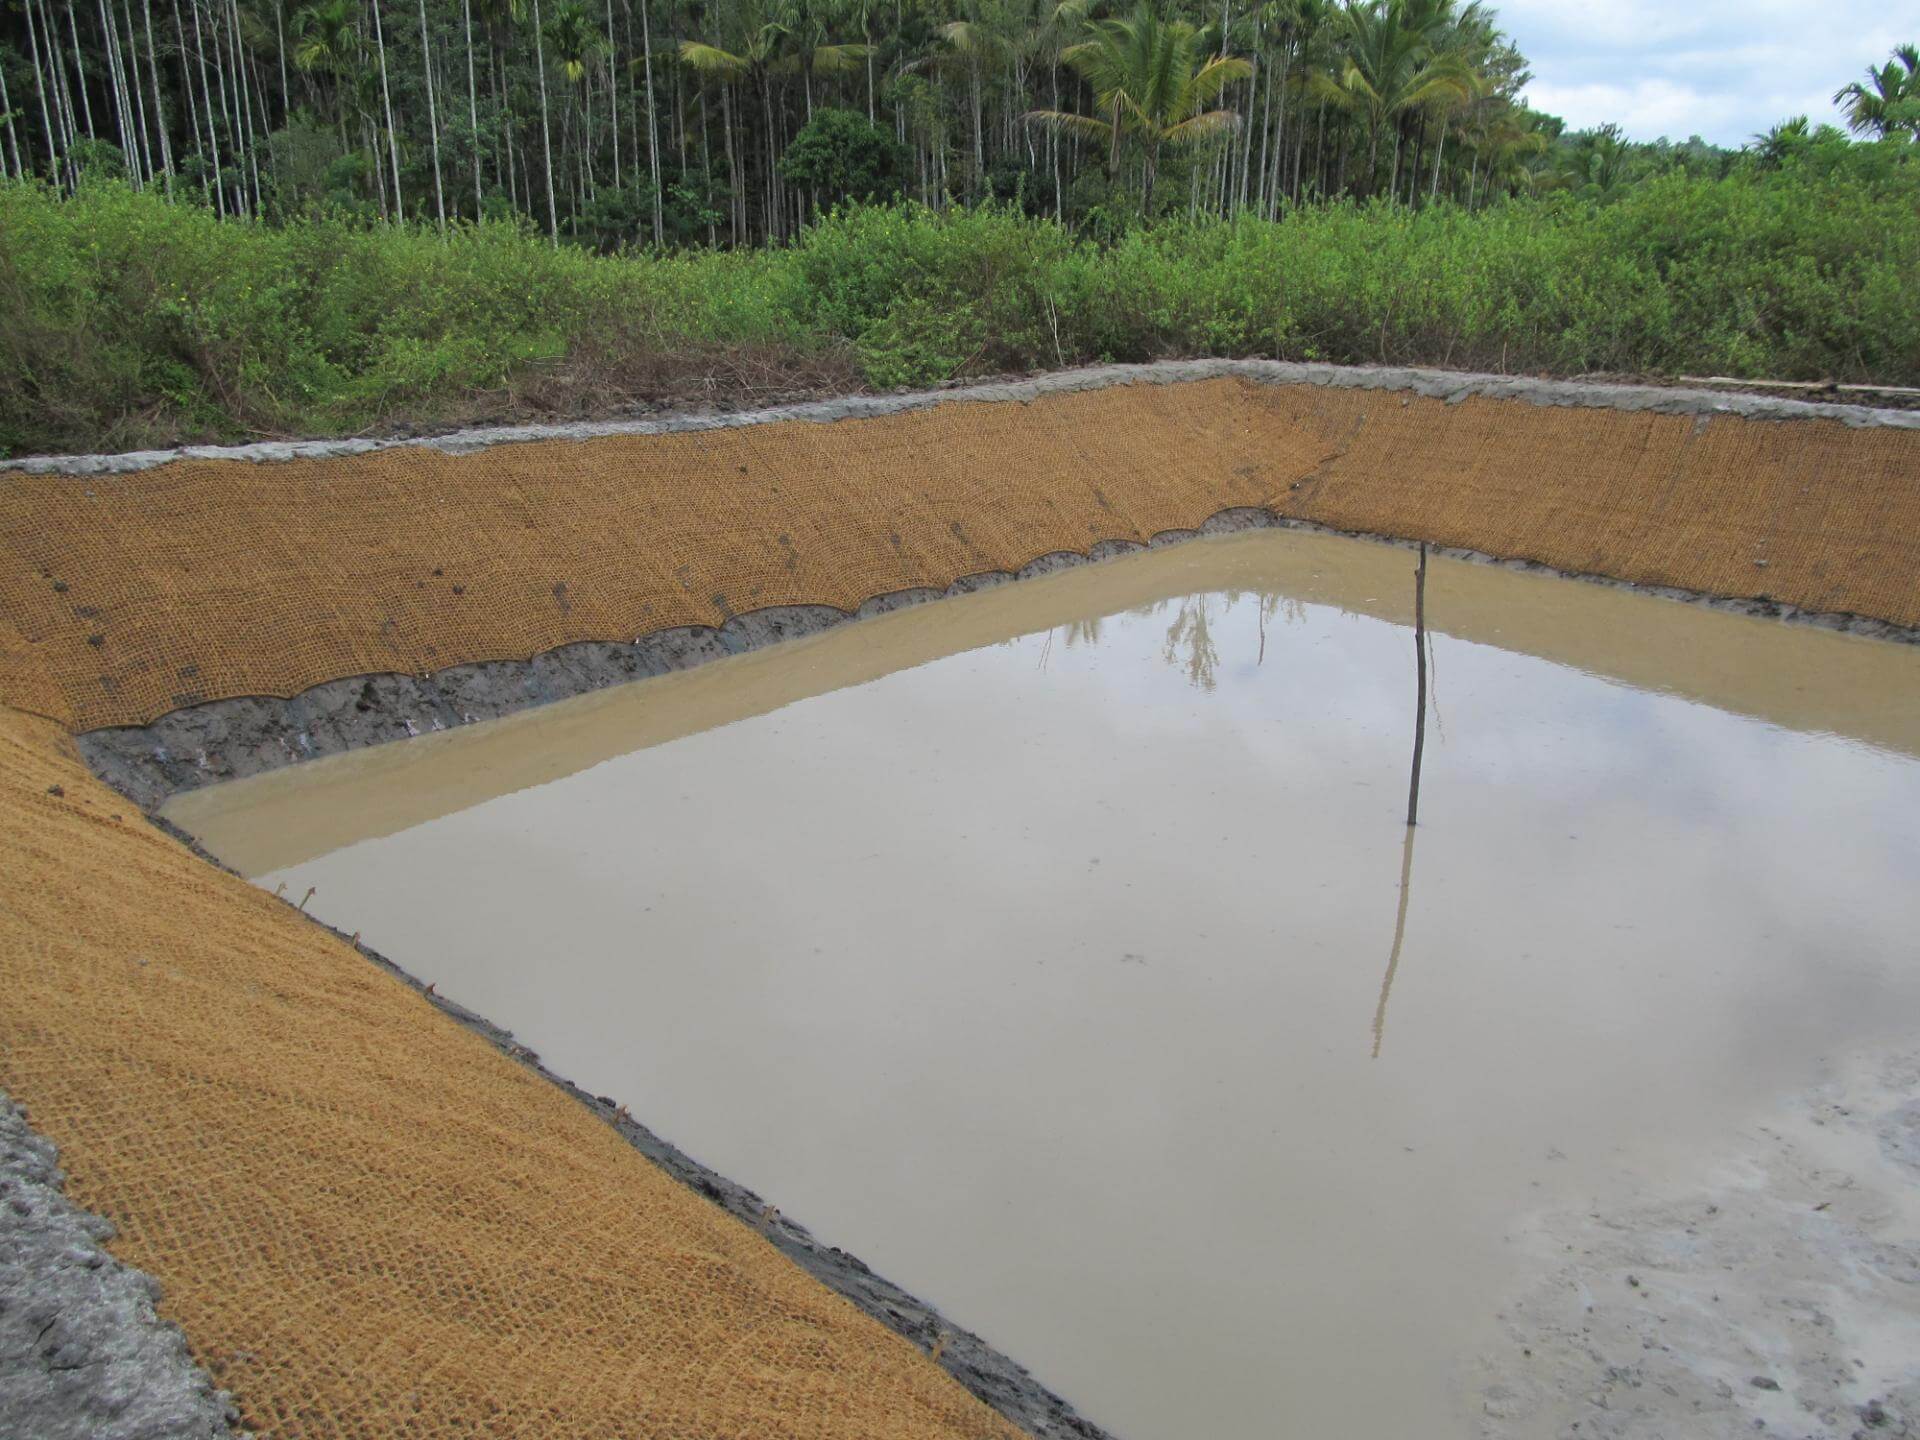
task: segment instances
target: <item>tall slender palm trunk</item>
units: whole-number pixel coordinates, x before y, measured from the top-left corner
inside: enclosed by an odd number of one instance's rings
[[[648,0],[641,0],[642,37],[649,164],[652,189],[653,236],[656,244],[664,244],[663,202],[659,156],[659,144],[655,98]],[[730,125],[726,136],[731,177],[737,183],[737,177],[732,177],[732,139]],[[725,92],[723,88],[723,117],[725,104]],[[738,227],[736,222],[735,237],[738,242]]]
[[[134,21],[131,0],[121,0],[121,12],[115,16],[116,31],[124,20],[123,42],[121,46],[121,63],[133,95],[135,115],[140,137],[143,170],[148,184],[158,179],[160,172],[154,155],[156,121],[151,118],[147,88],[141,78],[137,27]],[[157,94],[152,102],[157,104]]]
[[[35,89],[49,150],[49,178],[57,178],[60,167],[61,137],[55,127],[47,97],[47,86],[34,19],[34,8],[30,0],[25,7],[30,56],[35,72]]]
[[[405,223],[406,215],[401,183],[397,136],[397,130],[394,120],[384,44],[384,35],[379,0],[373,0],[372,11],[383,106],[386,124],[394,203],[394,218],[396,223]]]
[[[532,0],[534,28],[536,44],[536,66],[538,76],[544,158],[545,184],[549,222],[550,241],[556,249],[558,241],[557,208],[553,175],[553,159],[541,13],[539,0]]]
[[[226,213],[227,199],[223,177],[223,170],[206,58],[204,37],[199,4],[194,0],[193,9],[195,56],[201,84],[212,170],[211,189],[216,198],[217,213]]]
[[[193,88],[193,69],[189,62],[183,22],[180,12],[179,0],[175,0],[173,14],[177,51],[180,65],[182,88],[188,100],[190,131],[194,147],[204,156],[199,104]],[[215,192],[217,181],[211,183],[204,163],[199,166],[203,202],[218,204]]]
[[[483,217],[484,201],[480,148],[480,133],[477,109],[477,84],[474,55],[471,0],[462,0],[462,11],[465,34],[467,72],[469,84],[469,113],[471,137],[471,155],[476,221]]]
[[[618,85],[616,77],[617,47],[612,0],[606,0],[608,51],[608,86],[612,148],[613,183],[617,190],[621,184],[621,169],[618,100]]]
[[[136,150],[136,140],[116,54],[115,32],[104,0],[97,0],[107,72],[107,86],[117,135],[129,178],[137,190],[141,183],[140,163]]]
[[[235,103],[241,119],[240,132],[244,133],[246,165],[252,180],[254,213],[259,213],[263,207],[263,193],[260,180],[258,158],[258,137],[254,129],[250,81],[242,47],[240,17],[237,0],[229,0],[230,46],[233,67],[236,73]]]
[[[446,229],[446,211],[441,168],[434,71],[425,0],[419,0],[418,6],[423,54],[428,115],[428,126],[433,172],[437,222],[440,231],[444,236]]]
[[[149,81],[152,90],[164,191],[169,200],[173,197],[173,180],[174,162],[170,134],[158,64],[151,10],[151,0],[142,0],[146,35]]]
[[[6,172],[9,177],[17,179],[24,177],[25,171],[22,165],[20,148],[14,122],[11,103],[5,79],[4,67],[0,67],[0,111],[6,118],[7,158],[8,163]]]
[[[90,140],[97,138],[94,125],[75,13],[75,6],[68,0],[66,11],[72,48],[75,79],[79,91],[86,136]]]

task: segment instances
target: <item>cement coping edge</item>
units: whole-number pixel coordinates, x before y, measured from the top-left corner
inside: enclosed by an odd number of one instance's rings
[[[1655,385],[1548,379],[1409,367],[1363,367],[1253,359],[1197,359],[1077,368],[1020,378],[885,395],[855,395],[761,408],[671,414],[652,418],[460,429],[443,435],[260,442],[234,446],[193,446],[112,454],[39,456],[0,460],[0,477],[7,473],[88,475],[138,472],[182,460],[228,460],[262,463],[355,456],[400,447],[428,448],[456,456],[504,444],[698,432],[788,421],[824,423],[897,414],[949,403],[1017,402],[1129,384],[1174,384],[1218,378],[1239,378],[1260,384],[1411,393],[1453,404],[1473,398],[1517,400],[1539,406],[1580,407],[1669,415],[1779,421],[1832,420],[1853,428],[1920,429],[1920,410],[1895,410]]]

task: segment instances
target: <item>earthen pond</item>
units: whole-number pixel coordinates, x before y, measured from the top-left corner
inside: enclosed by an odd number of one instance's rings
[[[1626,1206],[1706,1172],[1834,1063],[1911,1037],[1920,1015],[1920,649],[1438,557],[1427,580],[1434,688],[1418,831],[1403,827],[1413,722],[1412,557],[1402,548],[1268,531],[1188,544],[915,608],[535,712],[183,796],[167,812],[243,873],[289,893],[537,1050],[546,1062],[982,1334],[1123,1438],[1470,1435],[1482,1419],[1482,1360],[1511,1342],[1497,1318],[1540,1261],[1525,1239],[1533,1215]]]

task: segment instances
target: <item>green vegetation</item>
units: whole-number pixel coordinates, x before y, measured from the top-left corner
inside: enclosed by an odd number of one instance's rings
[[[1920,370],[1920,54],[1906,46],[1835,95],[1854,136],[1795,117],[1733,152],[1695,140],[1636,145],[1612,125],[1576,134],[1520,102],[1530,75],[1490,8],[1466,0],[1082,0],[553,0],[0,0],[0,453],[374,429],[900,386],[1087,362],[1215,354],[1561,373],[1685,373],[1916,383]]]
[[[1482,207],[1551,190],[1600,194],[1672,170],[1723,177],[1739,156],[1697,140],[1633,146],[1612,128],[1569,134],[1558,119],[1526,108],[1527,61],[1478,0],[649,0],[0,0],[0,172],[76,188],[83,176],[107,174],[224,216],[278,221],[324,214],[436,226],[522,215],[553,241],[603,250],[788,242],[844,198],[902,196],[938,211],[996,200],[1083,232],[1110,234],[1143,218],[1265,217],[1341,199]],[[1920,58],[1907,46],[1837,96],[1857,134],[1912,144],[1920,134]]]
[[[1674,169],[1593,195],[1573,188],[1475,211],[1442,201],[1413,208],[1380,197],[1290,209],[1281,220],[1176,218],[1095,238],[1005,204],[934,211],[914,203],[842,209],[778,249],[605,257],[550,242],[524,220],[402,229],[351,216],[246,226],[113,180],[86,180],[69,199],[44,182],[0,183],[0,445],[10,450],[89,449],[535,415],[600,413],[641,402],[758,398],[867,384],[882,388],[1077,363],[1213,354],[1442,365],[1526,372],[1724,373],[1920,384],[1920,172],[1901,141],[1865,145],[1813,131],[1776,138],[1720,177]]]
[[[872,202],[900,197],[907,150],[890,133],[854,112],[822,107],[808,121],[781,156],[780,173],[785,180],[808,191],[829,209],[851,200]]]

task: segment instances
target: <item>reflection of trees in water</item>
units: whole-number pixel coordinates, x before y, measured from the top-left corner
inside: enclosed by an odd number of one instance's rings
[[[1059,629],[1067,648],[1083,647],[1096,647],[1100,642],[1104,616],[1095,618],[1070,621]]]
[[[1212,637],[1211,595],[1201,594],[1186,597],[1175,602],[1175,615],[1166,632],[1162,653],[1166,661],[1182,669],[1194,687],[1210,692],[1215,688],[1219,654]],[[1226,608],[1231,609],[1231,598]]]
[[[1101,637],[1103,618],[1074,620],[1048,630],[1043,641],[1038,666],[1043,671],[1048,668],[1054,644],[1057,638],[1069,649],[1079,648],[1096,649]]]
[[[1161,650],[1163,659],[1183,672],[1192,686],[1210,692],[1216,688],[1220,654],[1215,628],[1235,615],[1246,601],[1253,602],[1256,634],[1255,664],[1264,663],[1268,624],[1277,618],[1287,626],[1305,624],[1308,609],[1303,601],[1283,595],[1250,591],[1230,590],[1205,592],[1151,602],[1130,608],[1124,615],[1145,620],[1169,617]],[[1069,649],[1099,647],[1109,616],[1071,620],[1046,632],[1038,664],[1045,670],[1056,640]]]
[[[1172,611],[1162,648],[1162,658],[1183,671],[1193,686],[1211,692],[1216,686],[1220,655],[1215,630],[1249,601],[1253,603],[1256,635],[1255,664],[1264,663],[1268,623],[1278,617],[1283,624],[1294,626],[1304,624],[1307,612],[1304,602],[1288,596],[1261,592],[1230,590],[1195,594],[1150,604],[1132,613],[1144,616],[1163,616]]]
[[[1296,598],[1274,594],[1257,594],[1257,606],[1258,652],[1255,664],[1264,664],[1268,624],[1277,614],[1288,627],[1304,625],[1306,618],[1306,607],[1304,602]]]

